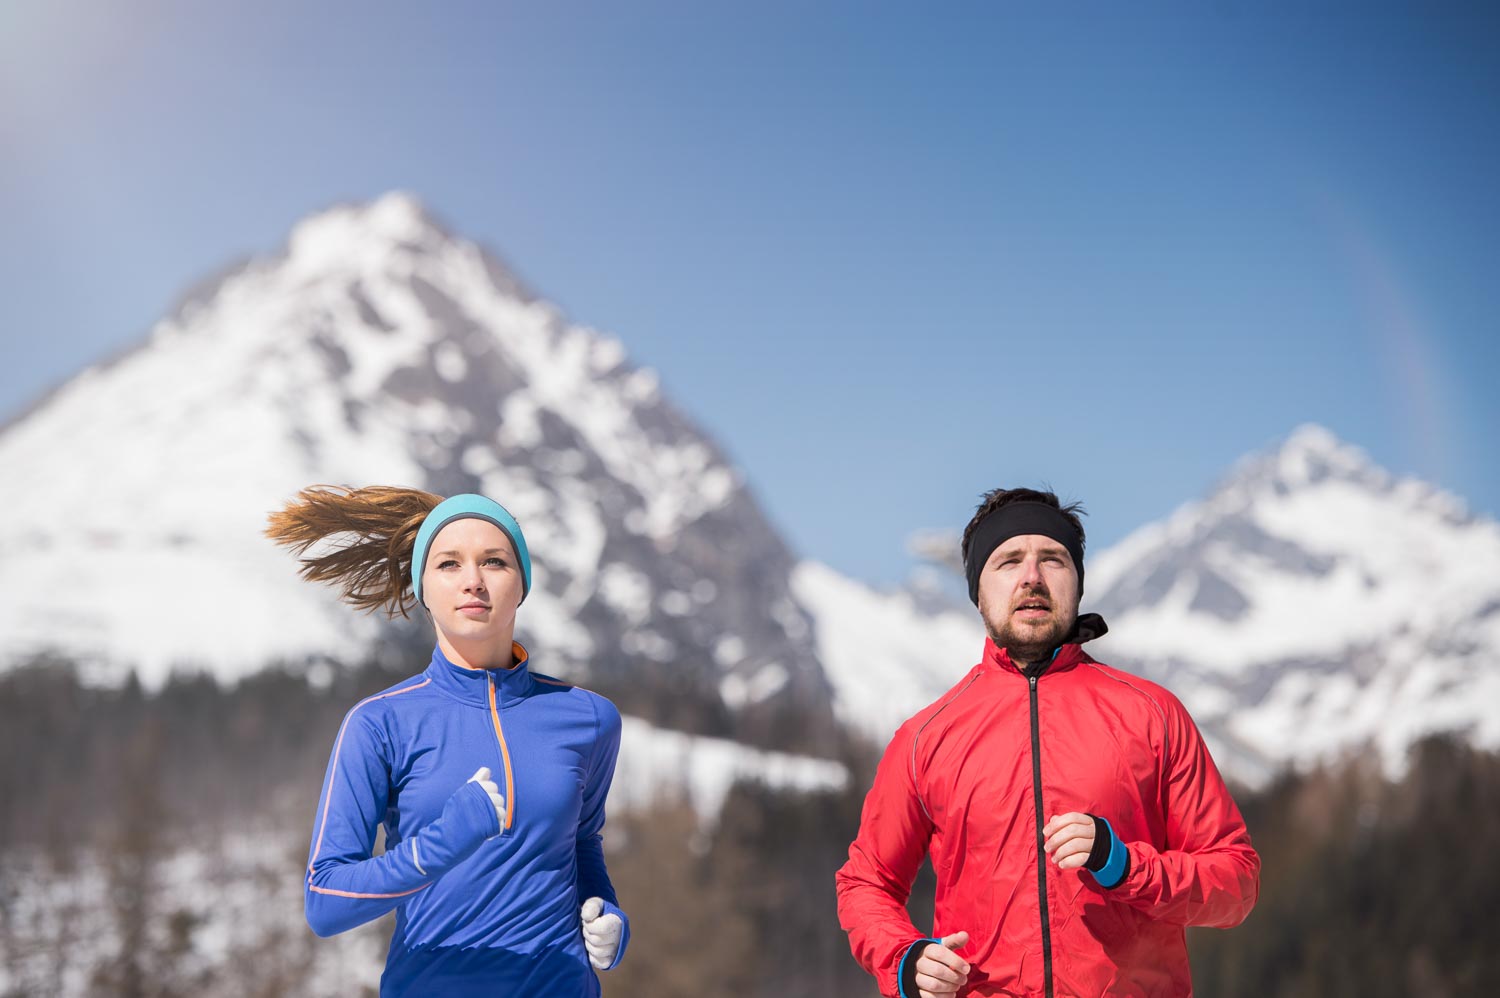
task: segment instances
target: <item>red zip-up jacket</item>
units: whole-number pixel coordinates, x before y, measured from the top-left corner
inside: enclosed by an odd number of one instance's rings
[[[1184,926],[1234,926],[1246,917],[1258,895],[1259,862],[1238,809],[1187,711],[1173,695],[1155,684],[1096,662],[1077,644],[1066,644],[1039,675],[1025,675],[988,639],[983,659],[947,694],[900,726],[878,767],[847,862],[837,874],[838,910],[856,959],[876,978],[883,995],[905,997],[900,976],[903,961],[915,943],[967,930],[970,942],[957,951],[972,967],[961,996],[1179,996],[1192,994]],[[1074,811],[1105,818],[1129,851],[1125,878],[1108,890],[1084,869],[1061,871],[1041,851],[1041,827],[1052,816]],[[938,879],[932,936],[916,930],[905,907],[918,866],[929,852]]]

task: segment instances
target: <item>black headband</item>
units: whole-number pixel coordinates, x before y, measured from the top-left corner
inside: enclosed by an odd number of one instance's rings
[[[1005,505],[987,514],[975,528],[971,536],[965,567],[971,600],[978,606],[978,591],[980,574],[995,548],[1012,537],[1032,534],[1046,536],[1063,545],[1071,556],[1078,574],[1080,597],[1083,590],[1083,540],[1079,531],[1059,509],[1042,502],[1020,501]]]

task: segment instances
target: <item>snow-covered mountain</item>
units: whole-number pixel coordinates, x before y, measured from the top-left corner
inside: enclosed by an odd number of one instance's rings
[[[838,721],[882,744],[899,722],[948,689],[978,658],[983,632],[971,607],[914,590],[882,594],[820,565],[796,562],[720,451],[668,402],[651,372],[631,365],[617,340],[567,320],[479,247],[442,229],[410,197],[394,193],[369,204],[335,208],[298,224],[283,254],[247,263],[197,289],[135,350],[81,374],[0,429],[0,669],[51,651],[82,662],[89,675],[110,682],[133,668],[149,686],[182,665],[233,678],[277,660],[356,661],[420,636],[421,626],[359,616],[295,577],[295,562],[261,536],[266,514],[309,483],[407,483],[442,493],[479,490],[503,500],[523,523],[536,558],[536,581],[519,623],[540,669],[594,684],[647,724],[635,732],[645,756],[682,756],[683,777],[705,801],[720,795],[724,766],[698,772],[696,759],[735,756],[733,767],[797,786],[836,786],[838,774],[708,739],[679,742],[672,726],[782,749],[828,750]],[[1418,481],[1396,480],[1321,428],[1303,427],[1272,452],[1245,460],[1214,493],[1091,558],[1085,609],[1103,612],[1112,630],[1091,652],[1164,683],[1189,705],[1230,773],[1252,783],[1285,762],[1314,760],[1373,741],[1394,769],[1406,745],[1429,730],[1459,729],[1484,746],[1500,742],[1500,527]]]
[[[1500,524],[1468,515],[1459,501],[1416,480],[1394,478],[1321,427],[1303,426],[1270,452],[1244,459],[1206,500],[1185,505],[1164,521],[1146,526],[1090,559],[1083,610],[1103,613],[1111,632],[1087,647],[1096,657],[1164,684],[1184,701],[1203,729],[1222,769],[1243,783],[1258,784],[1284,765],[1310,763],[1375,746],[1389,772],[1403,768],[1406,747],[1426,733],[1457,730],[1481,746],[1500,747]],[[877,592],[817,565],[803,564],[794,576],[794,590],[818,621],[820,654],[835,688],[835,710],[880,745],[901,721],[942,694],[978,659],[984,632],[972,607],[921,603],[909,592]],[[919,545],[935,560],[957,565],[957,537],[923,534]]]
[[[935,594],[909,588],[892,591],[878,591],[816,562],[803,561],[793,575],[793,591],[815,617],[820,657],[834,690],[834,707],[839,720],[881,748],[902,722],[951,687],[980,659],[985,635],[979,616],[969,604],[947,605]]]
[[[1319,426],[1303,426],[1271,452],[1245,459],[1207,499],[1181,507],[1166,520],[1140,529],[1090,562],[1087,608],[1103,613],[1112,630],[1090,651],[1165,684],[1183,699],[1213,742],[1220,765],[1245,780],[1256,781],[1284,762],[1306,763],[1373,743],[1391,771],[1400,768],[1409,743],[1432,731],[1457,730],[1483,746],[1500,746],[1500,523],[1469,515],[1458,500],[1416,480],[1395,478]]]
[[[94,677],[107,680],[133,668],[150,686],[181,665],[232,678],[279,659],[355,660],[369,655],[392,637],[383,619],[355,614],[295,576],[295,562],[260,535],[268,512],[309,484],[409,484],[445,494],[474,490],[502,499],[523,524],[536,559],[536,580],[518,631],[542,670],[590,681],[635,709],[682,710],[763,743],[809,745],[831,726],[830,694],[817,658],[809,620],[789,589],[794,560],[719,449],[669,404],[651,371],[632,366],[619,341],[568,321],[479,247],[444,230],[409,196],[391,193],[370,204],[334,208],[297,225],[283,254],[248,263],[197,290],[135,350],[78,376],[0,430],[0,502],[8,510],[0,535],[0,666],[52,651],[80,660]]]

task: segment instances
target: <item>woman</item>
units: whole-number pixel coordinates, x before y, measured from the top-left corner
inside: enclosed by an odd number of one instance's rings
[[[471,493],[446,499],[413,489],[313,487],[270,517],[268,536],[302,556],[302,577],[338,586],[345,601],[363,610],[383,608],[392,616],[421,604],[433,622],[437,644],[425,671],[353,706],[338,732],[318,803],[306,877],[305,917],[320,937],[344,931],[397,909],[397,921],[381,983],[381,995],[599,996],[598,970],[611,969],[622,957],[630,934],[602,858],[601,831],[621,733],[620,714],[607,699],[532,671],[527,651],[512,639],[517,609],[531,588],[531,561],[519,524],[500,504]],[[373,855],[377,825],[385,828],[385,852]],[[353,537],[340,547],[321,542]]]

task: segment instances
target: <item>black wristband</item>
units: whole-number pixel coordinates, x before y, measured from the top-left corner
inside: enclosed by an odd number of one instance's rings
[[[1091,815],[1094,825],[1094,839],[1090,853],[1084,865],[1086,869],[1096,873],[1103,870],[1108,861],[1112,846],[1113,835],[1108,825],[1103,818]]]
[[[941,940],[928,938],[917,941],[909,946],[907,951],[903,958],[898,972],[899,994],[902,998],[916,998],[920,990],[916,982],[916,964],[927,944],[941,944]]]

